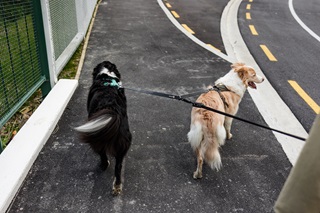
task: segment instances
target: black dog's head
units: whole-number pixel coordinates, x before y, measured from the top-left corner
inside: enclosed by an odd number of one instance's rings
[[[112,63],[108,61],[103,61],[103,62],[97,65],[94,69],[92,74],[93,76],[93,81],[94,81],[101,78],[109,78],[114,79],[118,82],[120,81],[121,77],[121,76],[115,64]]]

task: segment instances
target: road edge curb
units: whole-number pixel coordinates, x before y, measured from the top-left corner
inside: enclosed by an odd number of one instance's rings
[[[0,174],[0,212],[5,212],[10,205],[16,194],[20,188],[24,180],[37,157],[46,142],[50,136],[63,113],[66,107],[73,95],[78,85],[78,80],[74,80],[60,79],[44,100],[20,130],[0,156],[1,173]]]

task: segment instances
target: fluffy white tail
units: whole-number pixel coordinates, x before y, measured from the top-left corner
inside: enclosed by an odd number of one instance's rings
[[[217,172],[218,171],[219,171],[222,166],[221,157],[218,149],[215,149],[212,154],[213,155],[209,157],[209,159],[207,158],[205,159],[207,163],[210,167],[210,168],[214,170],[215,168]]]
[[[85,124],[81,126],[74,128],[76,131],[84,133],[90,133],[95,132],[102,129],[104,127],[111,121],[112,117],[109,116],[111,115],[103,115],[93,120],[91,120]]]
[[[222,125],[217,125],[216,134],[216,138],[220,146],[224,145],[225,144],[226,136],[226,130],[224,126]]]
[[[203,140],[203,136],[202,127],[200,123],[198,122],[193,123],[195,124],[191,124],[190,130],[188,134],[187,133],[189,144],[190,142],[191,146],[193,149],[194,150],[199,147],[202,140]]]
[[[210,143],[209,147],[207,147],[207,153],[205,153],[205,160],[212,169],[216,169],[218,172],[222,166],[221,157],[219,151],[219,147],[223,145],[224,145],[226,137],[226,131],[223,125],[217,125],[215,134],[214,139],[215,142],[214,143]]]

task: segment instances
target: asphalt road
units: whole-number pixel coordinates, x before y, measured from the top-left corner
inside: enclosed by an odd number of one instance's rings
[[[320,73],[318,68],[320,51],[320,42],[310,35],[306,30],[302,28],[294,18],[289,9],[288,1],[267,0],[255,1],[250,2],[247,0],[241,4],[238,16],[239,24],[242,35],[252,54],[262,70],[281,97],[289,107],[307,131],[309,131],[316,116],[319,111],[320,97],[319,93],[320,89]],[[293,0],[293,6],[298,17],[312,30],[320,35],[319,21],[320,15],[320,6],[318,1],[313,1]],[[290,80],[296,82],[312,100],[305,101],[288,81]],[[270,61],[260,46],[265,44],[277,61]],[[248,26],[253,25],[258,35],[254,35]],[[251,13],[251,19],[247,18],[246,13]],[[314,101],[314,109],[309,105]],[[250,9],[247,8],[249,3]]]
[[[10,208],[9,212],[134,212],[138,213],[149,212],[217,212],[221,213],[238,212],[254,213],[259,212],[271,212],[275,201],[292,166],[272,133],[237,121],[233,125],[233,137],[221,150],[223,168],[218,173],[204,166],[204,177],[200,180],[193,180],[192,174],[196,166],[195,157],[187,140],[186,135],[189,129],[191,106],[180,102],[127,91],[129,121],[133,137],[133,142],[124,164],[124,186],[123,195],[114,198],[111,193],[114,160],[105,173],[98,169],[99,159],[86,144],[81,144],[72,128],[81,124],[86,120],[86,100],[91,81],[91,73],[94,66],[103,60],[109,60],[117,65],[122,75],[124,86],[158,91],[176,94],[183,94],[196,91],[211,83],[229,71],[230,63],[218,57],[196,44],[178,30],[168,19],[156,0],[145,1],[141,0],[103,0],[99,7],[89,42],[79,86],[57,126],[56,130],[52,135],[42,150]],[[265,125],[264,121],[247,92],[243,98],[238,115]],[[209,13],[199,6],[209,7],[210,1],[205,4],[197,5],[200,16],[211,16],[210,20],[219,20],[221,13]],[[186,0],[190,10],[197,1]],[[212,30],[220,31],[213,26]]]

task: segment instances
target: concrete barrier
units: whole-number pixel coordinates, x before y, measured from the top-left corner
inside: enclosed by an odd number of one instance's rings
[[[57,83],[37,109],[32,115],[14,138],[0,156],[0,211],[1,213],[6,211],[20,187],[39,153],[53,131],[62,114],[78,85],[78,80],[70,80],[62,79]]]

